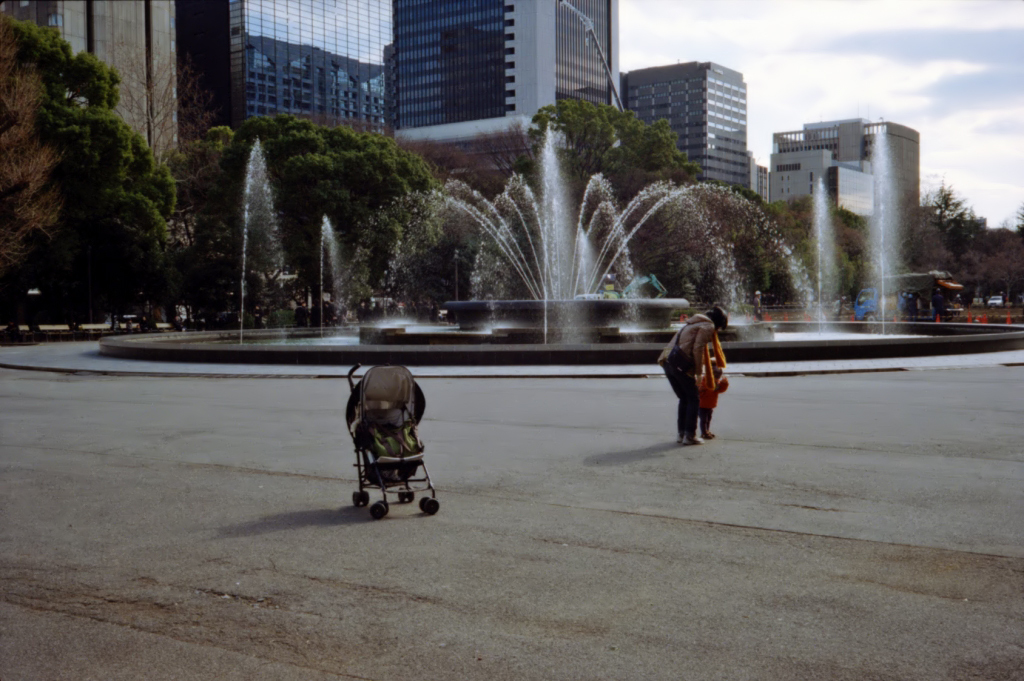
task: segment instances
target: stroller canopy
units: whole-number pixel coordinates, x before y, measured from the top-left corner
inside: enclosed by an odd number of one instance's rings
[[[368,370],[351,395],[346,413],[347,420],[351,426],[357,416],[355,406],[359,406],[360,417],[379,422],[395,421],[401,412],[405,412],[419,424],[425,409],[425,401],[422,391],[407,368],[400,366],[378,366]],[[404,418],[393,424],[398,425]]]

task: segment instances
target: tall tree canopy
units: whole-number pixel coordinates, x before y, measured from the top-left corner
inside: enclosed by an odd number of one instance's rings
[[[53,315],[82,317],[89,306],[89,282],[98,307],[119,310],[162,295],[168,285],[163,250],[166,234],[166,219],[173,210],[175,197],[174,184],[166,167],[157,165],[148,145],[113,111],[119,101],[117,73],[89,53],[72,54],[71,47],[56,31],[26,22],[10,22],[18,43],[18,63],[36,70],[44,88],[36,124],[39,135],[55,148],[62,158],[53,173],[53,183],[64,202],[59,231],[52,241],[42,237],[34,254],[13,276],[17,277],[18,290],[28,285],[43,289],[43,303]]]
[[[286,114],[273,117],[250,118],[240,127],[223,153],[222,176],[211,196],[208,229],[226,229],[233,237],[232,252],[241,254],[241,203],[247,162],[254,142],[259,138],[265,153],[287,265],[297,274],[299,287],[316,292],[319,288],[321,227],[324,214],[331,220],[339,239],[346,271],[327,278],[345,281],[347,291],[338,293],[351,297],[364,296],[382,283],[390,259],[411,215],[402,198],[413,192],[427,192],[437,186],[424,159],[398,148],[393,140],[382,135],[355,131],[345,127],[328,128]]]
[[[976,238],[984,232],[984,228],[972,209],[962,197],[951,187],[944,182],[933,194],[926,196],[923,204],[932,210],[932,221],[946,247],[958,263],[967,252]]]
[[[701,168],[676,147],[677,136],[671,129],[667,120],[661,119],[650,125],[641,121],[630,111],[621,111],[609,105],[597,105],[581,100],[565,99],[539,109],[529,133],[535,144],[540,144],[549,129],[561,133],[565,142],[562,154],[565,169],[577,180],[585,182],[590,176],[599,173],[605,174],[624,195],[631,196],[643,186],[659,179],[669,179],[680,183],[693,182]]]

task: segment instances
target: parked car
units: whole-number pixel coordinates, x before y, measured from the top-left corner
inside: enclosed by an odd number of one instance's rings
[[[992,296],[988,299],[987,304],[987,308],[1000,307],[1004,307],[1004,297],[1000,295]]]

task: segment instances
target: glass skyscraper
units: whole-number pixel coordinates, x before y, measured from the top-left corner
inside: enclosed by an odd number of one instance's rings
[[[579,99],[602,104],[612,104],[610,83],[598,52],[591,43],[592,39],[577,16],[565,7],[558,7],[556,29],[556,99]],[[617,60],[617,44],[613,41],[612,28],[613,6],[608,0],[571,0],[573,6],[588,17],[594,23],[594,30],[610,63]],[[613,74],[617,75],[617,70],[613,70]]]
[[[222,83],[222,53],[227,57],[229,95],[219,101],[232,127],[249,117],[287,113],[303,116],[323,124],[356,123],[372,129],[383,128],[385,121],[385,48],[391,41],[391,0],[179,0],[178,36],[182,51],[190,52],[210,86]]]
[[[527,124],[539,108],[566,97],[611,105],[611,86],[596,45],[605,53],[612,73],[618,73],[617,21],[618,0],[567,0],[593,23],[594,35],[590,35],[579,15],[556,0],[394,0],[394,43],[389,49],[390,61],[388,91],[394,94],[392,125],[409,139],[469,139],[476,135],[498,132],[516,121]]]
[[[747,93],[742,74],[711,62],[691,62],[632,71],[622,76],[622,88],[626,108],[635,112],[638,118],[648,124],[666,118],[677,135],[677,147],[703,168],[698,179],[711,179],[750,188],[750,160],[747,154]]]
[[[396,92],[401,93],[395,109],[395,127],[417,127],[505,116],[506,109],[506,73],[505,0],[394,0]]]

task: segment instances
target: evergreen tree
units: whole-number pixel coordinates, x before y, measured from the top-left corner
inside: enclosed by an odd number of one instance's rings
[[[53,239],[37,235],[34,254],[12,274],[15,292],[31,286],[41,288],[43,305],[52,316],[83,318],[91,305],[120,312],[167,294],[168,279],[164,250],[167,217],[172,213],[175,199],[174,184],[167,167],[157,165],[144,139],[116,115],[119,78],[116,72],[89,53],[72,54],[71,47],[55,30],[24,22],[10,21],[18,43],[17,62],[36,71],[44,88],[36,125],[40,138],[57,150],[61,159],[51,178],[63,202],[59,231]]]

